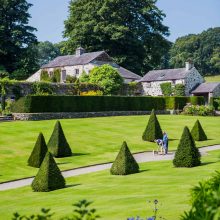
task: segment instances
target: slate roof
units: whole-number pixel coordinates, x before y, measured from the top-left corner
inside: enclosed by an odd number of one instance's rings
[[[141,78],[140,76],[134,73],[129,70],[126,69],[122,67],[119,67],[118,70],[121,76],[124,78],[138,80],[142,79]]]
[[[66,66],[83,65],[87,64],[106,52],[104,51],[99,51],[97,52],[85,53],[79,56],[73,55],[60,56],[51,61],[47,64],[44,65],[40,68],[52,68]]]
[[[193,94],[206,93],[213,92],[216,88],[216,87],[220,86],[220,82],[215,82],[211,83],[212,82],[208,83],[203,83],[199,85],[196,89],[191,92]]]
[[[172,69],[154,70],[148,72],[140,81],[140,82],[144,82],[161,81],[171,80],[184,79],[194,68],[195,67],[191,68],[193,69],[187,70],[184,68]]]

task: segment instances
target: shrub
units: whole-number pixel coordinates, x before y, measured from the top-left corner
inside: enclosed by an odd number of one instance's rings
[[[173,162],[174,166],[177,167],[193,167],[198,166],[201,164],[200,159],[200,155],[199,151],[196,147],[195,142],[187,126],[186,126],[183,131],[183,133],[180,140]]]
[[[45,141],[44,137],[42,133],[40,133],[38,137],[32,152],[28,160],[28,165],[30,166],[39,168],[48,150]]]
[[[41,70],[40,77],[40,81],[46,81],[50,82],[51,81],[50,77],[48,73],[49,72],[45,70]]]
[[[219,206],[220,208],[220,195],[219,191],[220,187],[220,173],[216,171],[216,173],[211,179],[201,182],[199,182],[198,186],[194,187],[191,193],[192,200],[191,198],[192,204],[191,208],[189,211],[184,213],[184,214],[181,218],[181,220],[215,220],[220,219]]]
[[[193,105],[190,104],[186,105],[183,109],[183,110],[182,114],[189,115],[193,115],[206,116],[210,116],[214,115],[214,108],[213,106],[199,105],[201,106],[197,105]]]
[[[105,95],[116,95],[118,94],[123,83],[123,78],[122,78],[117,70],[111,66],[106,64],[101,66],[93,68],[89,76],[89,82],[94,83],[102,87]]]
[[[111,170],[110,168],[110,173],[113,175],[126,175],[130,174],[137,173],[139,172],[139,168],[138,164],[131,153],[128,147],[126,142],[124,141],[120,150],[115,160],[112,165]]]
[[[145,141],[149,141],[153,142],[156,139],[161,139],[163,136],[161,128],[159,122],[155,113],[154,109],[153,109],[150,116],[148,123],[144,132],[142,136],[142,139]]]
[[[88,83],[90,79],[89,74],[87,74],[84,70],[83,72],[79,78],[79,81],[82,83]]]
[[[200,120],[197,120],[194,125],[191,131],[191,134],[194,140],[197,141],[202,141],[207,140],[207,137],[199,121]]]
[[[66,77],[66,83],[75,83],[75,82],[77,79],[77,77],[68,75]]]
[[[35,95],[46,95],[53,94],[53,89],[50,83],[42,82],[36,82],[32,84],[32,88],[34,96]]]
[[[219,98],[215,97],[216,98],[212,97],[210,100],[210,105],[212,105],[215,109],[216,110],[220,110],[220,98],[218,97]]]
[[[162,94],[165,96],[170,96],[172,93],[172,87],[170,82],[166,82],[168,83],[162,83],[161,82],[160,87],[162,91]]]
[[[95,91],[93,90],[92,90],[85,92],[81,92],[80,95],[83,96],[99,96],[103,95],[103,92],[99,90]]]
[[[182,84],[176,84],[174,88],[174,96],[185,96],[185,86]]]
[[[64,188],[65,186],[65,180],[62,175],[53,157],[50,152],[47,152],[38,172],[32,183],[32,187],[33,191],[42,192],[46,192],[58,189]]]
[[[55,69],[52,76],[51,77],[51,81],[56,83],[60,83],[61,79],[61,69]]]
[[[48,143],[48,147],[49,151],[54,155],[52,156],[59,157],[67,157],[72,155],[72,152],[70,147],[65,137],[63,130],[59,121],[57,121],[54,128],[53,132],[50,138]]]

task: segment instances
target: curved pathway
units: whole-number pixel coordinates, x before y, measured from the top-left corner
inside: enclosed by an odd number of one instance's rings
[[[111,167],[112,163],[104,163],[106,164],[93,165],[85,167],[72,169],[66,171],[62,171],[62,173],[65,178],[94,172],[95,172],[112,168]],[[137,153],[133,154],[135,158],[138,163],[148,162],[157,161],[168,160],[172,160],[174,157],[174,152],[171,152],[167,155],[153,155],[152,152],[144,152],[142,153]],[[0,191],[2,191],[21,187],[26,186],[31,184],[34,178],[32,177],[33,178],[28,178],[4,183],[0,183]],[[214,146],[210,146],[199,148],[201,155],[203,155],[207,154],[207,152],[220,149],[220,145],[212,145]]]

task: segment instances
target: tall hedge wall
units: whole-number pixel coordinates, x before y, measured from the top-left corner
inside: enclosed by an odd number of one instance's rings
[[[204,97],[136,97],[114,96],[27,96],[21,98],[16,102],[12,106],[12,112],[21,113],[28,113],[51,112],[88,112],[111,111],[149,111],[153,109],[157,110],[174,109],[181,109],[189,102],[193,102],[193,104],[204,104]]]

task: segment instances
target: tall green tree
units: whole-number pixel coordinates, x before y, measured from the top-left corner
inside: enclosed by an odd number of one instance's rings
[[[70,13],[68,18],[65,22],[65,26],[64,35],[67,39],[65,46],[69,53],[74,53],[75,49],[80,45],[88,51],[93,51],[104,50],[119,64],[139,74],[144,73],[148,70],[159,65],[163,55],[165,55],[170,46],[169,42],[164,37],[169,35],[168,27],[161,24],[165,15],[156,5],[156,0],[128,0],[75,0],[70,2],[69,11]]]
[[[192,34],[178,38],[171,48],[170,53],[170,65],[177,68],[180,67],[184,67],[187,60],[190,59],[194,61],[196,67],[202,75],[207,75],[211,74],[212,75],[219,74],[220,70],[220,26],[215,28],[211,28],[199,34]]]
[[[38,54],[38,62],[39,66],[41,66],[48,63],[50,61],[60,55],[61,55],[60,49],[55,45],[57,44],[54,44],[48,41],[44,41],[46,42],[39,42],[37,46]]]
[[[33,62],[33,58],[30,58],[30,50],[34,48],[31,46],[37,42],[36,37],[33,32],[37,30],[36,29],[28,25],[30,15],[28,12],[29,8],[33,5],[24,0],[0,0],[0,65],[4,66],[6,70],[10,73],[14,72],[15,70],[22,69],[26,69],[26,66],[31,66],[27,63]]]

